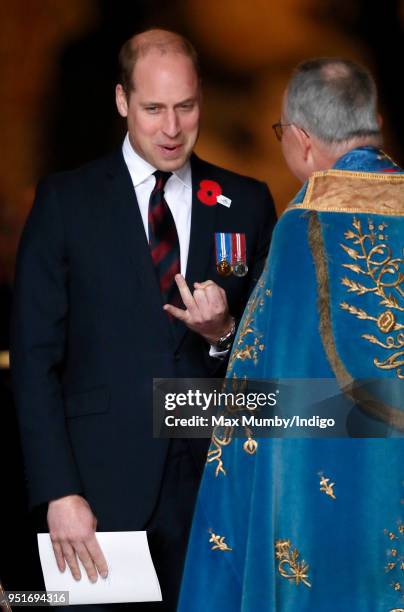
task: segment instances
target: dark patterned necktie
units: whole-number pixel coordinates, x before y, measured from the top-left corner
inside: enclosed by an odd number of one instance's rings
[[[176,284],[174,280],[175,275],[180,272],[180,247],[175,222],[169,207],[164,197],[164,188],[167,181],[173,173],[157,170],[153,173],[156,178],[156,183],[150,196],[149,204],[148,217],[149,242],[151,253],[159,283],[160,289],[164,303],[171,302],[178,302],[177,297]]]

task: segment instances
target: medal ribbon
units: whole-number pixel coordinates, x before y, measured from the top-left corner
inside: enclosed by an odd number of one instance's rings
[[[223,261],[227,261],[231,265],[232,257],[232,247],[231,234],[225,233],[215,233],[216,256],[217,264]]]
[[[232,261],[233,265],[238,262],[246,263],[246,242],[244,233],[232,233]]]

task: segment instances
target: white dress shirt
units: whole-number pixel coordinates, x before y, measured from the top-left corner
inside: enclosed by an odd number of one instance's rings
[[[164,196],[175,221],[180,247],[180,263],[181,273],[185,278],[189,249],[192,205],[192,184],[190,164],[188,160],[185,165],[178,169],[169,178],[164,189]],[[134,187],[147,239],[148,239],[148,211],[150,195],[157,181],[153,175],[156,169],[134,151],[127,134],[123,143],[122,151],[124,159],[129,171]]]

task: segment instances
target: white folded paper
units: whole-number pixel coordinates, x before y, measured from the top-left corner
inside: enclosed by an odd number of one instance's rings
[[[80,581],[76,581],[72,576],[69,567],[62,573],[58,569],[49,534],[38,533],[39,552],[45,584],[46,591],[69,591],[69,605],[87,604],[162,601],[161,589],[151,556],[145,531],[138,532],[97,532],[96,536],[108,564],[109,575],[105,580],[99,576],[96,583],[91,583],[81,562],[79,561],[82,577]]]

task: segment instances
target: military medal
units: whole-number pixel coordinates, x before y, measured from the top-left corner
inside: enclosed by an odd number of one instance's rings
[[[216,265],[217,271],[220,275],[225,277],[230,275],[233,270],[231,263],[232,259],[231,252],[232,241],[231,243],[231,234],[221,233],[215,233],[216,255]]]
[[[232,260],[233,274],[238,277],[244,277],[248,271],[248,267],[246,261],[246,248],[245,233],[236,233],[232,235],[232,253],[233,257]]]
[[[232,272],[232,266],[225,260],[223,260],[217,263],[217,269],[218,273],[222,276],[229,276]]]

